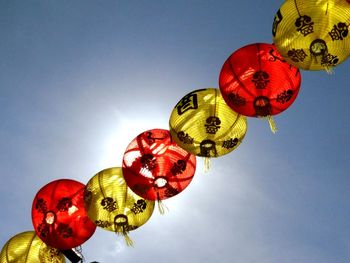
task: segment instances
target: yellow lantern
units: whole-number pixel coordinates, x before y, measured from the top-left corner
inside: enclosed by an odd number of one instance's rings
[[[9,239],[2,249],[0,256],[0,263],[30,263],[34,262],[43,263],[62,263],[66,262],[64,257],[62,253],[57,249],[49,247],[36,235],[35,231],[27,231],[18,234]]]
[[[89,180],[86,186],[85,197],[85,204],[89,217],[97,226],[109,231],[113,231],[124,236],[127,245],[132,245],[133,243],[128,234],[129,231],[136,229],[146,223],[153,213],[155,202],[141,198],[133,192],[131,190],[127,185],[123,177],[122,168],[118,167],[113,167],[101,171]]]
[[[227,105],[223,98],[219,89],[213,88],[194,90],[182,98],[176,105],[171,114],[169,122],[170,130],[173,139],[178,145],[196,156],[205,157],[205,168],[209,169],[209,158],[214,157],[218,157],[229,153],[238,147],[242,141],[247,131],[247,121],[246,117],[235,112]]]
[[[332,68],[347,59],[350,54],[350,37],[349,33],[350,19],[350,0],[286,0],[277,12],[274,19],[272,31],[273,39],[277,49],[286,60],[291,64],[301,69],[308,70],[322,70],[331,71]]]

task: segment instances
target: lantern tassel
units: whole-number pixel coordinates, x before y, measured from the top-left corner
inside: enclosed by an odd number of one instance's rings
[[[125,242],[128,247],[133,247],[134,243],[130,237],[129,236],[127,231],[123,232],[122,233],[124,237],[125,241]]]
[[[115,233],[118,235],[123,235],[125,242],[128,247],[133,247],[134,243],[130,237],[129,238],[128,231],[124,229],[124,226],[122,231],[115,230],[117,231]]]
[[[163,200],[158,199],[157,205],[158,203],[158,209],[160,213],[160,214],[164,215],[165,214],[165,210],[168,210],[167,206],[164,204],[165,203],[161,201]]]
[[[133,242],[129,236],[128,233],[129,233],[128,229],[129,230],[128,218],[126,215],[122,214],[118,214],[115,218],[114,220],[115,232],[117,235],[123,235],[127,246],[133,246]],[[123,221],[123,223],[117,221],[122,219]]]
[[[325,72],[326,70],[327,74],[332,75],[334,74],[334,70],[333,67],[327,66],[325,66]]]
[[[268,115],[268,120],[271,131],[275,134],[277,131],[276,123],[275,122],[272,116],[270,115]]]
[[[47,246],[44,242],[40,247],[39,250],[39,257],[40,263],[58,263],[62,261],[62,258],[58,249]]]
[[[209,171],[211,168],[211,161],[209,157],[204,157],[204,171],[205,173]]]

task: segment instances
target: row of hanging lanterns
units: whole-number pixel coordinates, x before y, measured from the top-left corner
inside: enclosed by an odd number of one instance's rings
[[[34,230],[21,233],[11,238],[4,246],[0,255],[0,261],[5,263],[16,262],[65,262],[64,254],[74,263],[82,260],[76,248],[80,246],[93,235],[97,227],[114,232],[124,237],[127,245],[133,245],[129,232],[143,226],[152,216],[157,201],[159,212],[164,213],[163,200],[174,197],[183,191],[191,182],[195,174],[197,157],[203,157],[206,170],[210,165],[210,158],[216,158],[230,153],[242,143],[247,131],[247,117],[265,118],[269,121],[272,132],[277,131],[272,117],[285,111],[297,98],[301,84],[301,70],[329,70],[346,60],[350,54],[350,38],[348,34],[350,23],[350,0],[320,0],[316,1],[296,0],[285,0],[277,12],[272,26],[273,44],[263,43],[253,43],[235,50],[224,63],[219,74],[219,88],[205,88],[192,91],[181,98],[171,112],[168,130],[158,128],[142,132],[128,144],[123,156],[122,166],[104,169],[92,177],[86,185],[70,179],[62,179],[51,182],[40,189],[34,198],[32,206],[32,219]]]

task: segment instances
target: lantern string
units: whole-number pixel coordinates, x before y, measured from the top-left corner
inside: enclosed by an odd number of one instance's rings
[[[272,116],[271,115],[267,115],[269,116],[267,117],[271,131],[275,134],[277,131],[277,127],[275,122]]]
[[[158,211],[159,209],[160,214],[164,215],[165,214],[165,210],[169,210],[168,208],[161,199],[158,199],[157,201],[158,207]]]
[[[204,171],[205,173],[209,171],[211,168],[211,162],[210,157],[204,157]]]

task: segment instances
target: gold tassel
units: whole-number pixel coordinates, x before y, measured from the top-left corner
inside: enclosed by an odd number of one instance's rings
[[[211,162],[210,157],[204,157],[204,171],[205,173],[209,171],[211,168]]]
[[[268,120],[271,131],[275,134],[277,131],[277,129],[275,121],[274,121],[272,116],[270,115],[267,116]]]
[[[49,247],[44,243],[40,246],[39,251],[39,257],[40,263],[57,263],[62,262],[62,256],[59,250],[55,248]]]
[[[159,209],[160,214],[164,215],[165,214],[165,210],[168,210],[167,206],[163,203],[161,199],[158,199],[157,201],[158,207],[158,211]]]
[[[123,232],[115,232],[118,236],[123,235],[125,242],[128,247],[132,247],[134,246],[134,242],[132,240],[129,236],[129,232],[125,230],[121,231]]]
[[[333,67],[327,66],[325,66],[325,72],[326,70],[327,74],[332,75],[334,74],[334,70]]]
[[[128,231],[127,233],[126,231],[122,233],[124,237],[126,244],[128,247],[133,247],[134,245],[134,243],[130,237],[129,238]]]
[[[114,219],[115,233],[118,235],[123,235],[127,246],[133,246],[133,242],[129,236],[128,235],[129,225],[127,216],[123,214],[118,214]]]

